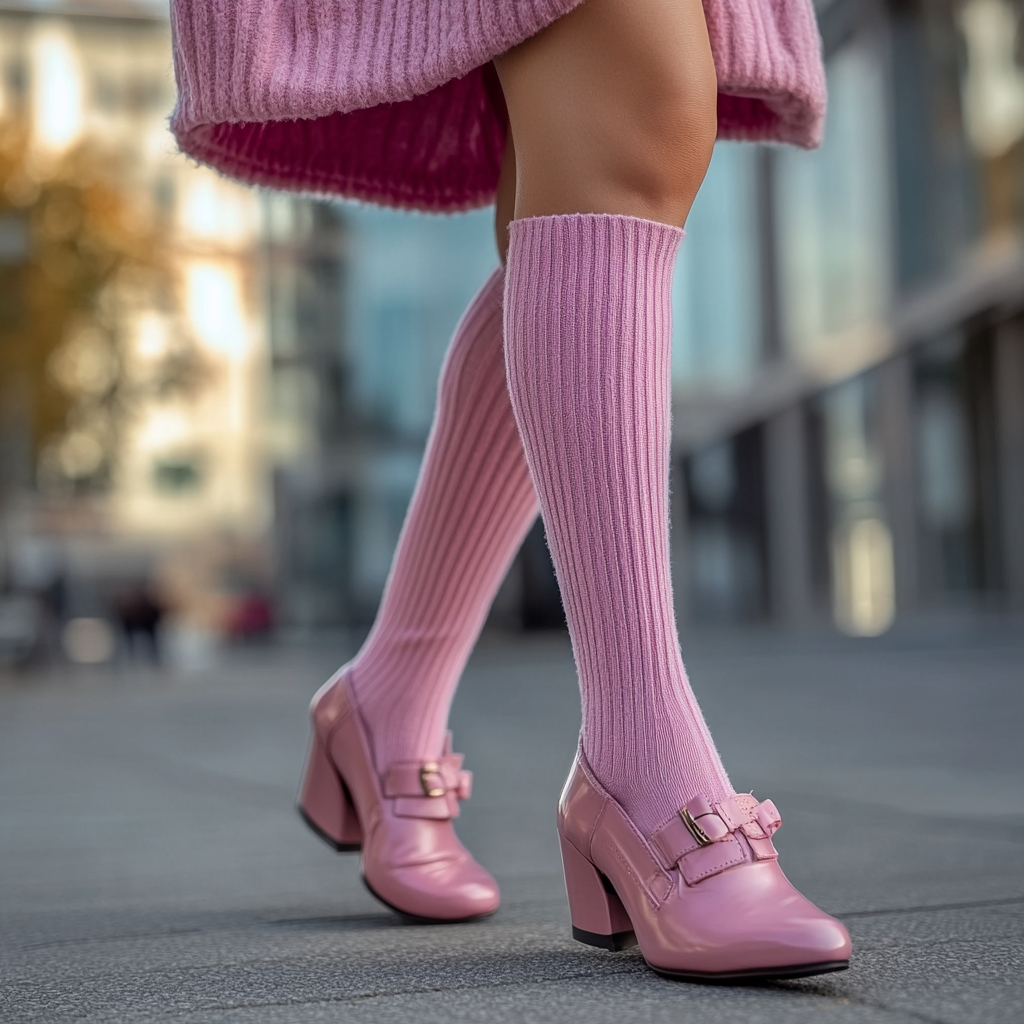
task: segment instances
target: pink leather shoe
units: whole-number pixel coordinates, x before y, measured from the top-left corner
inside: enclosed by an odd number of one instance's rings
[[[650,967],[666,977],[708,980],[803,976],[846,969],[852,945],[845,927],[798,893],[780,870],[771,836],[782,822],[773,804],[742,793],[713,806],[701,796],[691,801],[671,821],[649,837],[642,836],[614,798],[596,781],[580,750],[561,796],[557,820],[574,938],[613,951],[637,944]]]
[[[299,799],[299,812],[314,831],[339,851],[362,849],[362,877],[370,892],[391,909],[416,920],[436,922],[464,921],[492,914],[499,906],[499,890],[493,877],[473,859],[456,837],[451,820],[459,814],[458,801],[470,795],[471,773],[461,769],[462,755],[451,754],[449,734],[443,755],[435,762],[403,762],[391,764],[381,779],[373,766],[369,736],[345,675],[341,673],[321,688],[312,701],[313,736]]]

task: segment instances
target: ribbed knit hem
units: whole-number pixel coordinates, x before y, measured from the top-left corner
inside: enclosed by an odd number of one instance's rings
[[[238,123],[210,123],[177,134],[180,147],[192,158],[246,184],[328,198],[342,197],[392,208],[437,213],[453,213],[486,206],[494,201],[506,140],[506,116],[502,97],[487,83],[491,75],[483,68],[428,94],[400,104],[387,104],[315,119]],[[424,125],[440,126],[436,139],[424,134]]]
[[[171,24],[179,100],[170,125],[184,153],[246,183],[322,195],[340,195],[386,205],[441,212],[472,208],[493,202],[505,143],[507,116],[490,61],[573,9],[579,0],[219,0],[171,0]],[[719,83],[719,138],[786,142],[810,148],[821,142],[826,90],[812,0],[703,0]]]
[[[785,142],[807,149],[817,148],[823,138],[827,96],[821,41],[811,0],[787,0],[786,4],[761,0],[704,0],[705,15],[719,83],[718,113],[720,138],[747,141]]]
[[[179,100],[170,125],[184,153],[244,182],[317,194],[340,195],[389,205],[443,212],[482,206],[494,200],[508,120],[489,61],[531,36],[579,4],[582,0],[313,0],[171,0],[171,25]]]

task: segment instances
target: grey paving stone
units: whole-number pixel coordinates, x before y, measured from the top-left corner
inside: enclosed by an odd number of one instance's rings
[[[808,895],[845,919],[856,941],[851,971],[815,979],[744,987],[677,984],[651,974],[636,951],[613,955],[579,945],[569,938],[552,812],[579,726],[575,674],[562,638],[484,642],[471,664],[452,715],[457,744],[476,773],[474,795],[459,823],[460,834],[503,883],[504,907],[490,920],[463,926],[408,926],[381,907],[359,885],[357,857],[336,855],[302,828],[291,807],[306,742],[306,700],[345,649],[243,653],[217,673],[183,679],[125,672],[0,681],[0,1023],[179,1022],[190,1024],[344,1022],[579,1021],[911,1022],[1017,1024],[1024,999],[1024,752],[1017,736],[1024,706],[1024,642],[999,633],[982,643],[796,643],[767,637],[688,646],[688,666],[737,786],[775,799],[786,821],[778,839],[787,872]]]

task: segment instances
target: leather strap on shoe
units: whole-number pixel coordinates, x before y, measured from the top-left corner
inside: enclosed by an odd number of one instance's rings
[[[759,802],[750,794],[737,794],[713,805],[703,796],[695,797],[671,820],[652,835],[650,841],[667,868],[678,867],[688,885],[692,885],[747,859],[745,846],[756,860],[772,860],[778,856],[770,837],[781,826],[781,817],[771,800]]]
[[[470,798],[472,785],[472,773],[461,768],[464,755],[447,753],[435,761],[419,762],[394,762],[385,771],[382,781],[383,796],[395,800],[394,811],[397,816],[439,819],[457,817],[459,813],[458,801]]]

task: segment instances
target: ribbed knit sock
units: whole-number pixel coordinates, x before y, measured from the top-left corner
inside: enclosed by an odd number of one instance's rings
[[[508,398],[502,342],[503,272],[497,270],[469,305],[456,330],[441,373],[436,413],[417,485],[402,531],[377,618],[365,644],[350,665],[350,679],[370,731],[378,771],[398,760],[431,760],[440,755],[451,701],[466,661],[477,638],[495,594],[539,509]]]
[[[671,280],[681,229],[623,216],[571,215],[525,219],[511,223],[505,302],[506,363],[512,403],[537,492],[570,628],[582,694],[582,748],[597,777],[622,804],[639,828],[650,834],[698,793],[715,800],[734,793],[689,685],[681,657],[674,615],[669,560],[669,502],[671,363]]]

